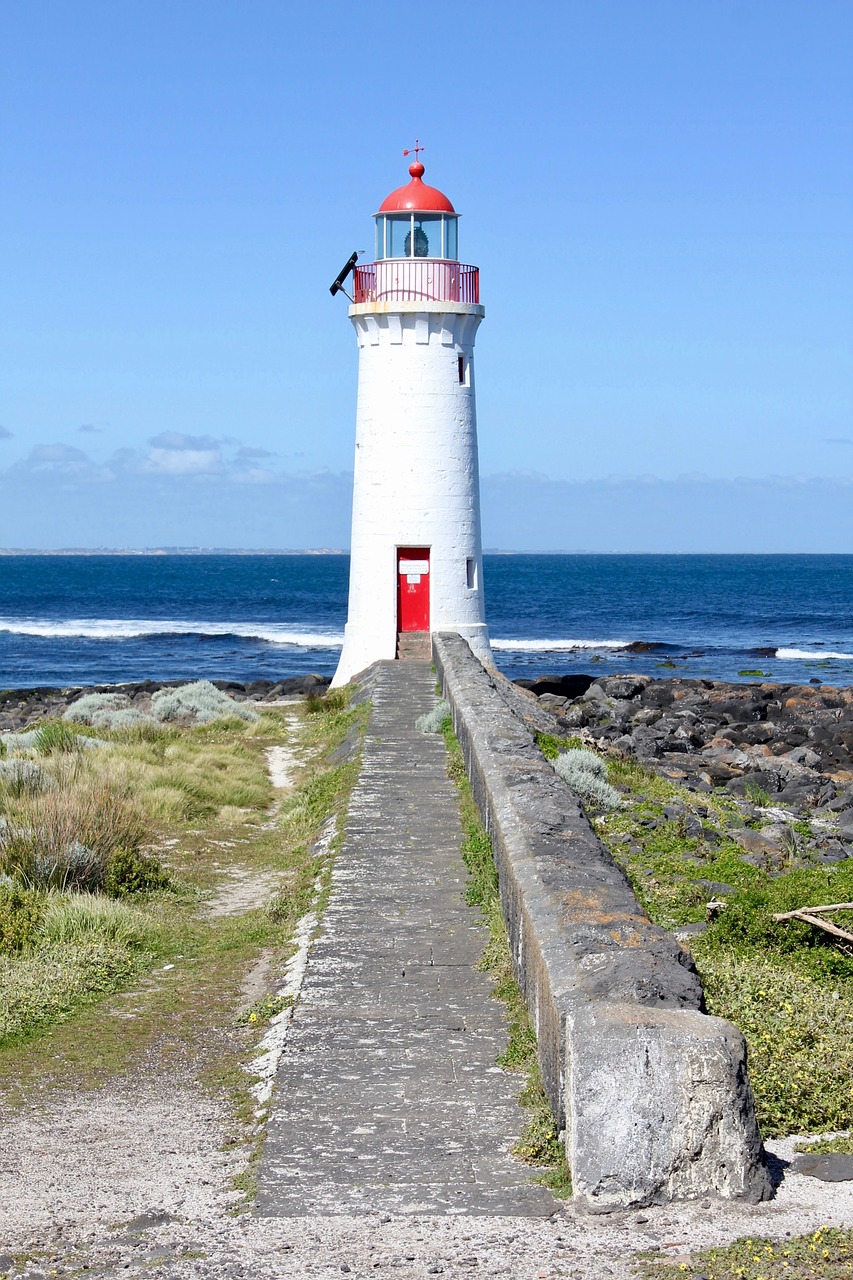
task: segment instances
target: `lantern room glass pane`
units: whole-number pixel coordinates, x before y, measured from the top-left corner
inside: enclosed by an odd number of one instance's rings
[[[409,256],[406,243],[411,234],[411,214],[399,215],[387,218],[387,227],[388,233],[386,243],[387,257],[397,258]]]
[[[416,213],[414,217],[413,239],[406,242],[407,256],[415,257],[438,258],[442,257],[441,215],[420,215]]]
[[[458,258],[458,242],[457,219],[455,216],[449,216],[445,218],[445,241],[444,258],[456,261]]]

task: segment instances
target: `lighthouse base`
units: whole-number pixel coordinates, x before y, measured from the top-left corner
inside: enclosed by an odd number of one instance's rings
[[[410,659],[419,658],[427,660],[431,659],[431,634],[426,632],[389,633],[387,645],[378,643],[375,629],[358,629],[347,623],[344,635],[344,643],[338,666],[330,687],[339,687],[347,684],[374,662],[384,659]],[[445,632],[454,632],[466,640],[472,652],[486,668],[493,668],[495,664],[489,642],[486,623],[471,623],[461,624],[443,623],[436,629]],[[410,651],[409,647],[414,637],[418,637],[419,652]]]

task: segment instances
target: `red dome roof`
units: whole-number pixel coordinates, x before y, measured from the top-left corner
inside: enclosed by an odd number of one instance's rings
[[[397,189],[387,196],[379,208],[379,213],[387,213],[411,211],[455,213],[453,205],[441,191],[424,183],[422,177],[425,167],[417,160],[408,168],[412,179],[408,184]]]

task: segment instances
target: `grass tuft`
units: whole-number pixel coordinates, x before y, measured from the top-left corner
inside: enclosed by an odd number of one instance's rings
[[[28,886],[95,889],[102,887],[111,857],[120,849],[136,851],[148,833],[148,824],[128,791],[96,776],[86,774],[81,777],[69,776],[68,781],[74,783],[21,800],[16,809],[7,811],[6,824],[0,835],[0,871]]]

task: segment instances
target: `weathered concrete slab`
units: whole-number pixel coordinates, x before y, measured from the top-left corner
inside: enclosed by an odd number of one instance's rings
[[[701,986],[691,957],[670,934],[652,923],[638,902],[627,879],[593,831],[575,796],[541,755],[515,699],[507,700],[499,678],[484,669],[458,635],[434,635],[434,660],[452,712],[474,794],[493,843],[503,907],[517,977],[535,1025],[544,1085],[556,1118],[564,1125],[576,1205],[598,1212],[711,1193],[760,1200],[770,1192],[746,1069],[744,1037],[728,1023],[704,1016]]]
[[[520,1080],[495,1066],[506,1044],[503,1007],[490,996],[490,980],[476,969],[487,937],[477,911],[464,904],[466,873],[459,853],[462,836],[455,787],[447,776],[443,740],[417,732],[414,720],[434,705],[434,676],[428,663],[378,663],[367,679],[374,708],[364,750],[361,777],[354,792],[321,936],[315,943],[281,1064],[259,1175],[257,1211],[265,1215],[335,1214],[366,1211],[546,1215],[557,1207],[549,1192],[530,1181],[531,1171],[508,1154],[525,1121],[516,1099]]]

